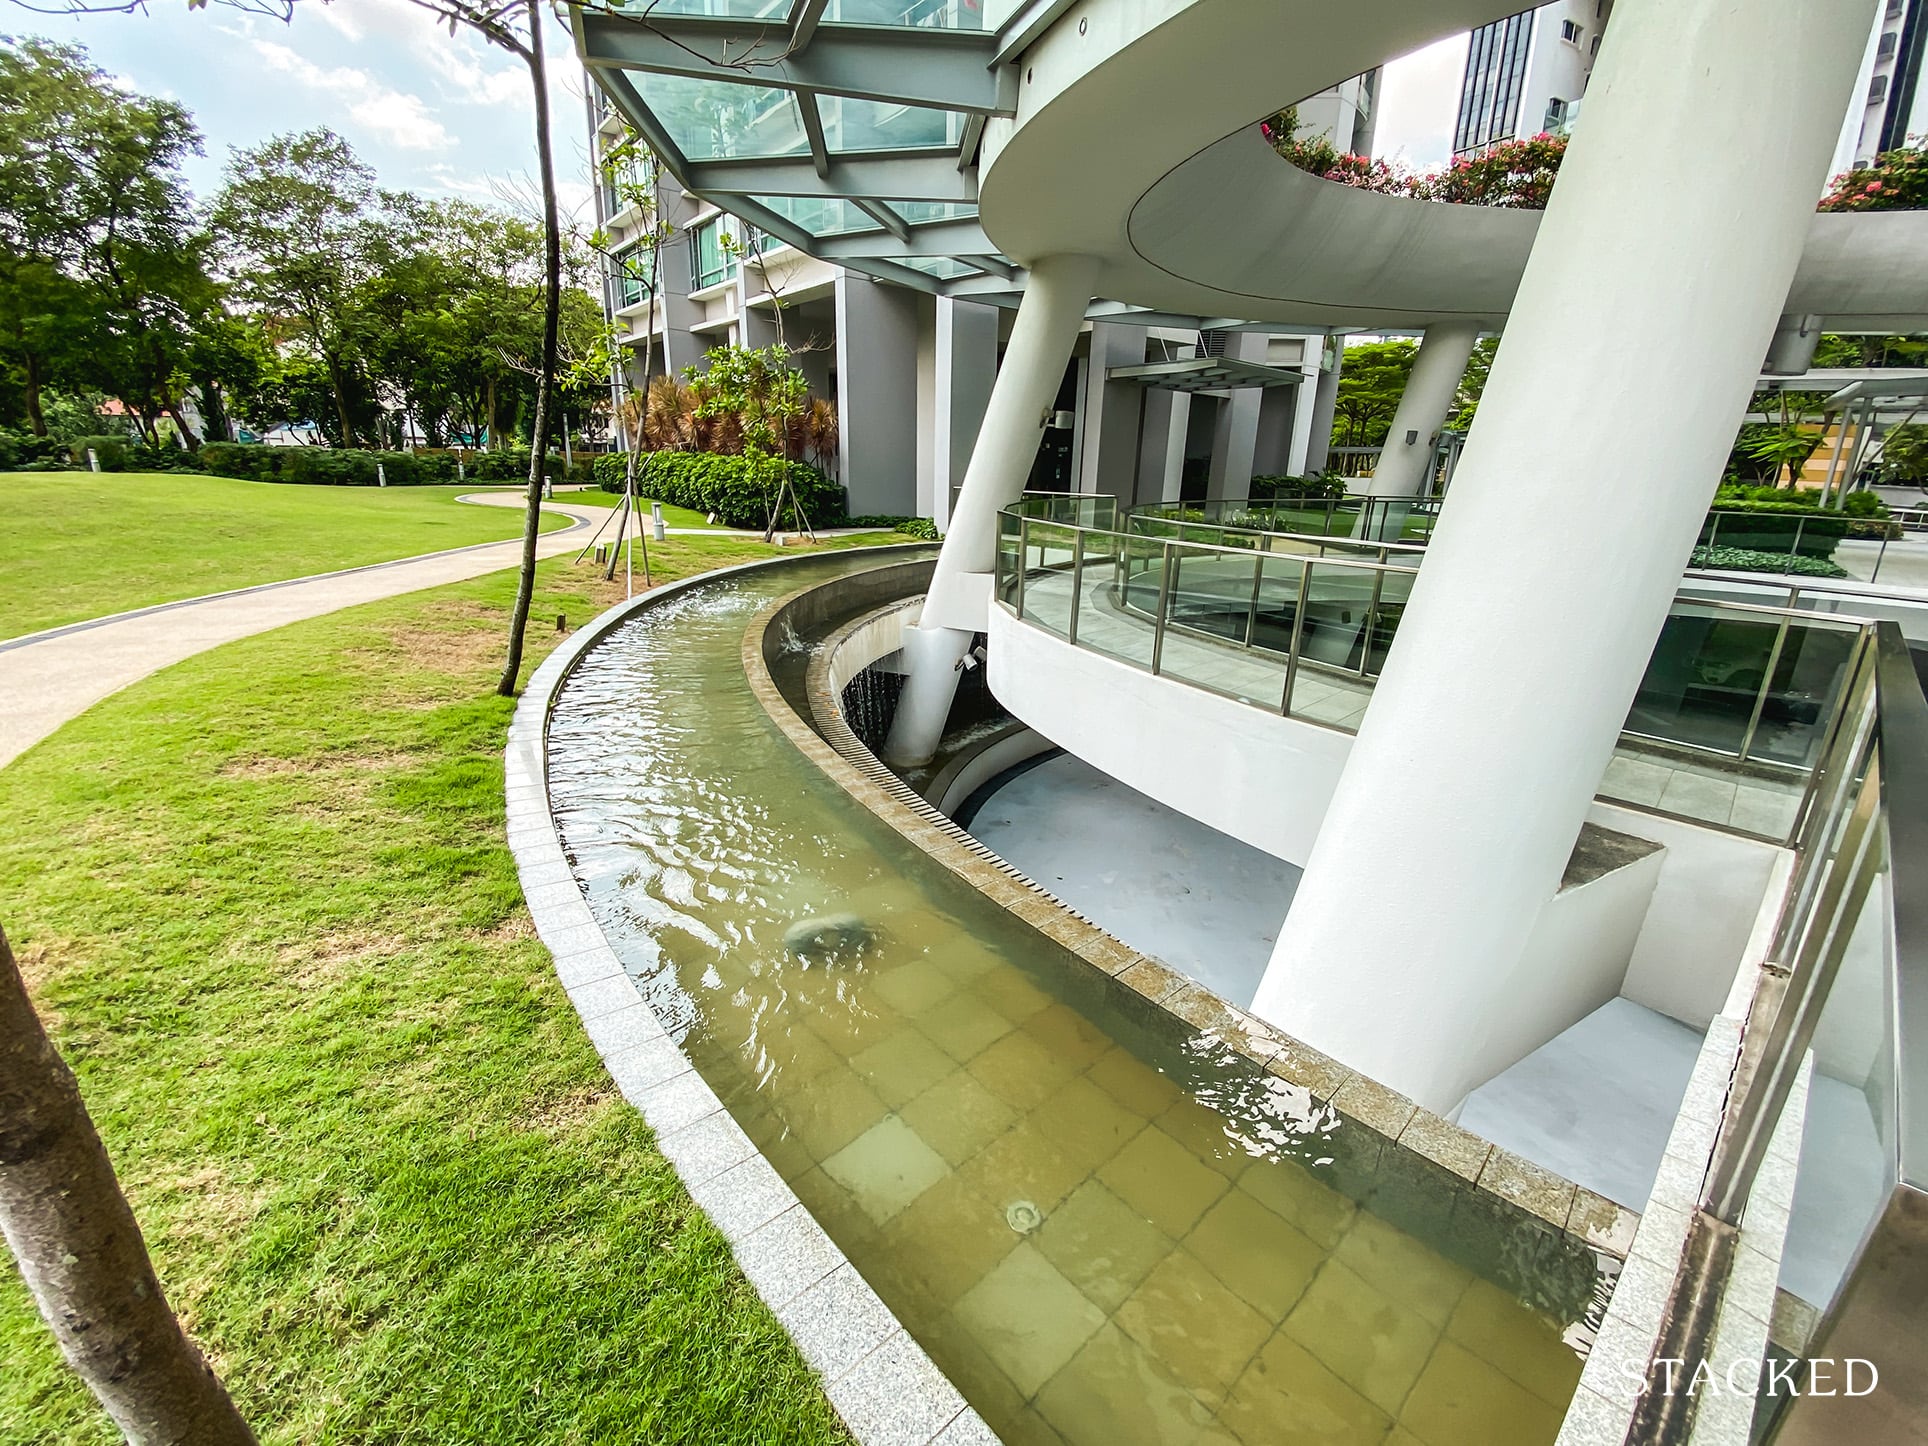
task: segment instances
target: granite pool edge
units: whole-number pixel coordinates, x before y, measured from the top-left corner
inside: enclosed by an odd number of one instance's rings
[[[684,1186],[729,1242],[736,1262],[822,1381],[828,1399],[860,1446],[998,1446],[998,1438],[875,1292],[744,1132],[637,990],[596,922],[563,852],[546,788],[546,733],[551,710],[571,672],[597,643],[638,613],[685,591],[746,571],[821,560],[821,553],[734,565],[662,585],[603,612],[552,652],[529,676],[510,723],[504,757],[506,830],[526,904],[566,992],[616,1089],[642,1114]],[[877,548],[888,555],[917,550],[927,543]]]
[[[797,601],[829,583],[803,587],[764,606],[745,635],[741,653],[752,688],[778,728],[831,779],[908,842],[1038,932],[1199,1033],[1222,1042],[1257,1066],[1389,1141],[1423,1158],[1472,1190],[1495,1197],[1605,1257],[1626,1261],[1641,1215],[1465,1130],[1242,1010],[1160,961],[1118,940],[947,818],[879,761],[845,723],[829,679],[835,643],[895,604],[865,611],[827,634],[807,673],[805,695],[824,733],[796,712],[769,674],[763,640]]]

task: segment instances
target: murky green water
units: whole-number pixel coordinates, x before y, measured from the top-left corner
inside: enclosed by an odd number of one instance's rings
[[[769,722],[739,664],[743,630],[770,599],[865,563],[828,559],[703,585],[643,613],[592,651],[562,691],[550,728],[550,790],[564,840],[594,911],[637,984],[741,1123],[881,1295],[1007,1442],[1121,1446],[1199,1442],[1521,1446],[1553,1441],[1581,1364],[1564,1340],[1601,1294],[1594,1257],[1148,1006],[936,868],[828,780]],[[836,958],[805,959],[785,950],[784,932],[800,918],[851,912],[875,937]]]

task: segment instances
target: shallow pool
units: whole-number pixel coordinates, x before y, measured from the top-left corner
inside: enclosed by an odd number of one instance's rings
[[[841,791],[783,737],[750,691],[739,656],[745,628],[772,598],[868,563],[841,557],[719,579],[644,610],[591,650],[562,688],[549,728],[549,788],[562,839],[594,912],[634,981],[753,1139],[930,1354],[1007,1442],[1106,1446],[1198,1442],[1523,1446],[1552,1441],[1581,1369],[1570,1340],[1603,1291],[1594,1257],[1566,1237],[1350,1121],[1118,986],[938,868]],[[784,946],[797,921],[854,914],[868,936],[801,955]]]

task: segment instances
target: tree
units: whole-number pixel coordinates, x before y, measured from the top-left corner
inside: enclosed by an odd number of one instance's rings
[[[790,352],[781,343],[758,349],[730,346],[710,350],[707,369],[702,375],[698,416],[713,417],[725,414],[735,417],[741,433],[741,454],[749,461],[753,477],[762,483],[768,506],[767,542],[777,527],[788,481],[789,441],[794,422],[805,413],[808,396],[806,379],[790,363]],[[807,530],[800,505],[796,514]]]
[[[1335,404],[1334,445],[1348,447],[1383,445],[1417,353],[1417,344],[1407,339],[1356,343],[1345,348]]]
[[[76,48],[30,40],[0,43],[0,306],[8,364],[19,378],[29,426],[45,435],[38,394],[51,378],[82,382],[121,398],[152,439],[157,416],[168,414],[192,443],[181,405],[181,363],[194,321],[216,301],[202,262],[201,241],[180,164],[201,149],[200,136],[186,110],[173,101],[127,95]]]
[[[76,1079],[44,1032],[3,932],[0,932],[0,1226],[30,1290],[68,1360],[134,1446],[254,1446],[255,1439],[215,1374],[183,1332],[163,1294],[138,1226],[81,1097]]]
[[[353,358],[352,293],[368,276],[375,237],[368,213],[377,199],[373,174],[344,139],[326,128],[274,137],[257,148],[234,152],[212,207],[211,228],[221,240],[224,264],[238,297],[289,322],[323,362],[328,375],[337,440],[352,447],[371,421],[368,395]]]

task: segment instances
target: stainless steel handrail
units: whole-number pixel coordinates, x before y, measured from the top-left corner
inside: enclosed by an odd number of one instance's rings
[[[997,597],[1010,595],[1016,616],[1035,620],[1028,579],[1034,545],[1043,568],[1047,548],[1064,550],[1069,557],[1047,570],[1071,573],[1070,608],[1063,633],[1073,646],[1079,646],[1080,618],[1088,594],[1083,570],[1095,561],[1110,561],[1115,567],[1116,610],[1144,618],[1152,630],[1149,671],[1164,677],[1167,635],[1175,632],[1207,640],[1214,645],[1283,659],[1285,677],[1277,711],[1294,717],[1293,690],[1301,670],[1308,665],[1371,685],[1374,676],[1374,638],[1384,615],[1384,587],[1388,574],[1416,575],[1414,567],[1359,558],[1299,556],[1130,533],[1031,515],[1034,508],[1060,509],[1058,498],[1046,496],[1014,505],[1002,514],[1017,528],[1017,577],[998,580]],[[1873,625],[1871,620],[1837,612],[1819,612],[1688,596],[1679,603],[1691,613],[1750,618],[1777,625],[1768,663],[1752,700],[1739,751],[1628,728],[1622,734],[1720,758],[1752,761],[1753,766],[1804,781],[1792,837],[1812,815],[1821,766],[1750,758],[1775,683],[1775,675],[1792,627],[1858,633],[1861,639],[1820,713],[1828,721],[1814,758],[1825,759],[1842,717],[1857,663]],[[1235,560],[1254,569],[1241,638],[1189,624],[1173,616],[1181,551],[1184,556]],[[1345,569],[1372,581],[1358,642],[1358,662],[1332,663],[1307,656],[1305,646],[1312,568]],[[1258,641],[1256,623],[1265,565],[1270,560],[1299,569],[1290,630],[1284,649]],[[1149,613],[1132,595],[1133,550],[1153,544],[1158,547],[1159,578],[1156,601]],[[1187,685],[1221,691],[1187,677]],[[1349,730],[1316,717],[1313,724]],[[1008,565],[1008,555],[1000,551],[998,567]]]

